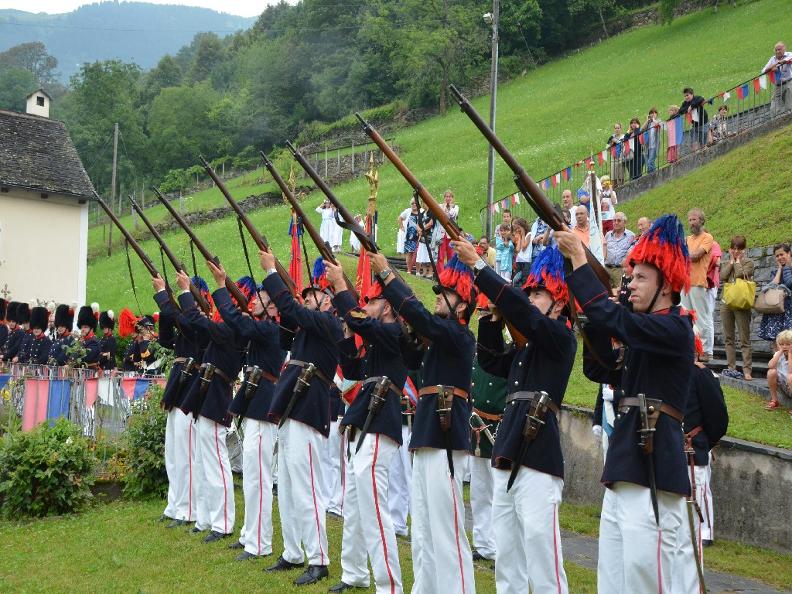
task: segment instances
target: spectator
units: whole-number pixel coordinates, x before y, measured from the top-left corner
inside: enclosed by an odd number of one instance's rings
[[[728,106],[724,104],[719,107],[717,115],[713,117],[709,124],[709,143],[712,144],[717,143],[728,135]]]
[[[621,123],[617,122],[614,126],[614,133],[608,139],[606,145],[611,154],[611,179],[614,187],[620,186],[624,180],[624,165],[622,159],[623,143],[624,135]]]
[[[499,230],[499,236],[496,240],[496,271],[504,280],[511,281],[512,275],[512,266],[514,251],[514,245],[511,239],[511,232],[509,227],[505,223],[500,225]]]
[[[640,235],[644,235],[646,233],[650,230],[652,224],[652,220],[651,220],[646,217],[640,217],[637,222],[637,227]]]
[[[642,130],[646,132],[645,139],[645,147],[647,152],[646,163],[646,167],[647,173],[653,173],[656,169],[656,162],[658,149],[660,145],[660,136],[662,128],[662,122],[659,120],[657,108],[652,107],[649,111],[647,120],[643,126]]]
[[[768,410],[773,410],[780,407],[778,399],[778,393],[779,389],[787,398],[792,398],[792,330],[782,330],[777,336],[776,339],[777,350],[768,365],[768,373],[767,377],[770,394],[770,402],[764,407]],[[792,416],[792,411],[787,412]]]
[[[331,246],[335,240],[335,230],[336,224],[334,218],[335,211],[332,206],[329,200],[325,200],[322,204],[315,209],[316,212],[321,214],[322,220],[320,228],[320,235],[322,240]]]
[[[433,276],[429,249],[432,249],[431,258],[436,257],[436,249],[431,240],[433,229],[435,223],[434,219],[426,214],[422,214],[419,218],[418,233],[418,246],[416,260],[418,271],[417,275],[427,278],[432,278]],[[427,244],[430,244],[428,249]]]
[[[639,118],[632,118],[630,121],[630,127],[628,133],[624,136],[625,146],[623,152],[624,156],[625,166],[629,173],[631,181],[641,177],[643,169],[643,156],[642,147],[639,137],[641,133],[641,124]]]
[[[512,238],[515,248],[515,261],[513,279],[513,283],[518,286],[522,286],[525,282],[530,271],[532,251],[532,247],[531,236],[528,223],[524,218],[515,218],[512,224]]]
[[[701,96],[695,95],[692,88],[688,87],[683,90],[684,97],[684,101],[679,108],[679,115],[690,113],[692,122],[690,133],[692,151],[697,151],[701,145],[706,144],[706,137],[708,118],[708,114],[704,107],[706,100]]]
[[[567,212],[569,215],[569,222],[574,221],[574,214],[576,207],[573,203],[572,193],[570,189],[565,189],[562,193],[562,210]]]
[[[614,226],[613,220],[615,215],[615,207],[618,203],[616,193],[612,188],[610,177],[606,175],[600,179],[602,188],[600,195],[600,208],[602,219],[602,230],[604,234],[612,230]]]
[[[688,214],[688,221],[691,233],[687,238],[687,246],[691,262],[690,269],[690,292],[683,291],[681,297],[681,303],[687,310],[695,310],[697,317],[696,324],[702,337],[706,337],[712,326],[712,312],[708,292],[708,284],[707,273],[709,269],[713,239],[712,235],[704,230],[705,217],[702,209],[694,208]],[[712,356],[712,351],[707,351],[705,344],[705,349],[699,359],[703,362],[709,361]]]
[[[618,290],[621,286],[623,272],[623,263],[628,253],[635,241],[635,234],[626,228],[627,216],[622,212],[617,212],[613,220],[613,230],[606,232],[604,240],[605,247],[604,254],[604,259],[605,265],[611,278],[611,287]]]
[[[774,46],[774,54],[770,59],[762,71],[763,74],[775,71],[776,85],[771,102],[771,114],[774,116],[782,112],[792,108],[792,95],[787,87],[787,83],[792,79],[792,53],[786,51],[786,47],[784,43],[780,41]]]
[[[404,247],[405,258],[408,274],[415,274],[416,259],[418,247],[418,229],[419,209],[416,201],[413,197],[410,208],[406,210],[407,216],[404,218],[404,211],[400,217],[400,224],[404,225],[405,234]]]
[[[589,216],[588,211],[585,206],[578,206],[575,210],[575,225],[572,230],[581,240],[586,247],[589,247],[590,243],[590,233]]]
[[[532,226],[530,232],[531,242],[532,246],[531,259],[543,251],[550,241],[551,228],[539,217],[537,217]]]
[[[349,242],[351,249],[352,253],[357,255],[360,252],[361,244],[357,237],[354,233],[350,232],[350,237]],[[353,219],[359,226],[363,227],[365,223],[364,223],[362,215],[356,214]]]
[[[488,265],[494,269],[496,265],[496,250],[489,243],[488,236],[482,235],[478,243],[478,251],[480,256],[485,259]]]
[[[720,286],[720,272],[722,255],[722,251],[721,247],[717,241],[713,239],[710,262],[707,273],[707,285],[708,289],[707,293],[709,298],[710,306],[709,310],[713,316],[715,311],[718,291]],[[714,319],[708,334],[702,336],[703,345],[706,352],[712,353],[714,348]]]
[[[668,164],[674,163],[678,158],[678,145],[667,147],[667,154],[666,156]],[[668,111],[668,122],[679,116],[679,107],[675,105],[670,105]]]
[[[724,301],[721,305],[720,312],[728,367],[721,374],[728,377],[743,378],[748,381],[752,381],[752,352],[750,331],[751,315],[751,309],[744,310],[730,309]],[[721,266],[720,279],[722,283],[734,282],[738,279],[752,280],[754,272],[754,262],[746,255],[746,237],[738,235],[731,239],[729,251],[730,259]],[[742,362],[743,374],[736,371],[735,324],[739,332],[742,354]]]
[[[787,296],[784,302],[784,312],[779,314],[764,314],[759,326],[758,335],[761,339],[772,341],[783,330],[792,329],[792,297]],[[792,254],[790,254],[790,245],[785,243],[774,245],[774,251],[777,267],[772,283],[785,286],[788,290],[792,292]]]
[[[450,240],[441,225],[437,225],[435,229],[435,241],[438,245],[438,252],[436,266],[440,274],[445,264],[451,257]],[[454,203],[454,194],[449,188],[444,194],[444,201],[441,207],[445,213],[454,224],[457,224],[459,213],[459,206]]]
[[[411,213],[412,207],[408,207],[401,212],[398,218],[398,223],[397,240],[396,251],[399,255],[405,253],[404,247],[406,236],[406,227],[407,221]]]
[[[507,225],[511,228],[512,214],[510,210],[511,209],[503,209],[502,214],[502,223]]]

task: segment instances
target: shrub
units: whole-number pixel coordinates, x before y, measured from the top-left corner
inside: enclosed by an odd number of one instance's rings
[[[129,419],[124,441],[127,471],[123,478],[125,495],[135,498],[162,497],[166,495],[168,482],[164,461],[164,444],[166,420],[167,416],[161,405],[163,389],[159,385],[152,384],[147,393],[147,398],[134,402],[132,414]]]
[[[65,419],[59,419],[52,427],[44,423],[28,433],[19,431],[7,433],[0,442],[0,513],[6,517],[32,516],[38,517],[76,512],[82,509],[92,497],[90,487],[93,482],[92,473],[96,461],[79,427]]]

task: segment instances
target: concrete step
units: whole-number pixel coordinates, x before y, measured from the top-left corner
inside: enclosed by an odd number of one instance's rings
[[[752,358],[755,364],[759,362],[767,363],[772,357],[772,353],[752,351]],[[724,346],[716,343],[713,349],[713,355],[719,359],[726,359],[726,351]],[[737,347],[737,356],[739,360],[741,357],[741,351],[738,345]]]
[[[727,385],[737,389],[745,391],[759,396],[766,400],[770,400],[770,394],[766,378],[761,378],[754,376],[753,380],[749,382],[745,380],[719,376],[720,384]],[[782,405],[789,407],[791,402],[785,400],[780,392],[779,399]]]
[[[767,378],[768,362],[762,361],[752,361],[752,376],[758,378]],[[707,363],[707,366],[715,372],[719,373],[724,370],[728,366],[725,358],[714,358]],[[737,370],[742,372],[742,362],[738,357],[737,364]]]

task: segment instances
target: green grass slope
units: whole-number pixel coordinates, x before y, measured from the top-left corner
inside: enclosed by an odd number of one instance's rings
[[[689,209],[699,206],[705,210],[707,228],[725,250],[734,234],[745,234],[750,246],[767,245],[792,239],[792,214],[785,205],[785,199],[792,184],[792,169],[783,165],[792,159],[792,126],[788,126],[757,139],[698,169],[685,176],[669,182],[620,206],[628,216],[629,226],[634,229],[636,220],[642,216],[653,218],[664,213],[675,212],[684,218]]]

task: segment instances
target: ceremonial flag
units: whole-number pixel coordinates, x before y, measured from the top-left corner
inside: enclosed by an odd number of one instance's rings
[[[54,425],[56,419],[63,417],[68,418],[69,412],[71,385],[71,381],[64,379],[57,379],[49,382],[47,417],[50,422],[50,426]]]
[[[407,376],[403,390],[403,394],[406,396],[413,407],[417,407],[418,401],[418,391],[414,383],[411,378]]]
[[[47,419],[48,400],[49,380],[31,379],[25,380],[23,400],[22,431],[26,431],[30,430]]]
[[[683,122],[681,117],[677,117],[667,123],[668,146],[673,147],[681,144],[683,133]]]
[[[137,383],[137,377],[125,377],[121,379],[120,385],[121,391],[129,401],[134,400],[136,381]]]
[[[294,213],[292,213],[292,217],[289,228],[289,234],[291,237],[291,249],[289,267],[289,275],[295,283],[296,293],[301,294],[303,286],[302,259],[302,253],[300,249],[300,238],[303,232],[302,225]]]
[[[132,399],[137,400],[143,397],[147,391],[151,383],[151,378],[137,378],[135,383],[133,395]]]
[[[736,88],[738,99],[742,100],[746,99],[749,95],[749,84],[747,83]]]

